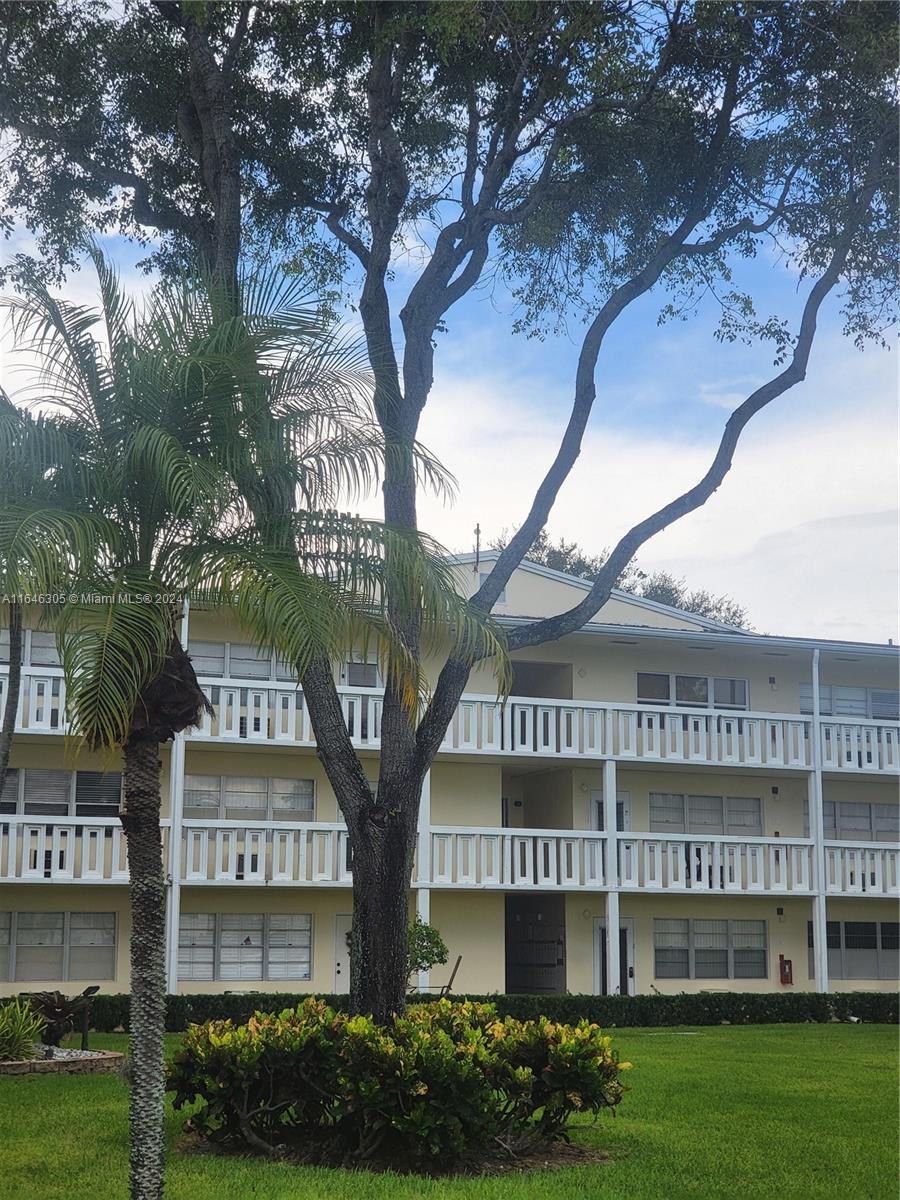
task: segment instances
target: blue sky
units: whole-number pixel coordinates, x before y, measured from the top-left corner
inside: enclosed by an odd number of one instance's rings
[[[837,298],[827,300],[807,380],[756,417],[743,437],[732,472],[705,508],[658,535],[638,556],[644,567],[670,569],[693,584],[732,594],[748,607],[755,627],[765,632],[885,641],[897,635],[897,471],[896,354],[872,347],[861,354],[841,335]],[[660,295],[649,295],[631,307],[608,334],[597,369],[598,395],[583,452],[548,524],[551,536],[577,540],[590,552],[608,546],[631,524],[696,480],[708,464],[730,409],[773,372],[771,346],[720,345],[712,338],[716,314],[708,303],[693,321],[656,326]],[[530,340],[510,332],[514,307],[509,297],[474,292],[447,314],[448,333],[438,335],[434,390],[422,422],[421,437],[459,479],[459,497],[451,508],[425,496],[420,507],[421,524],[452,550],[470,549],[476,520],[487,539],[521,519],[553,454],[568,415],[580,327],[573,322],[571,339]],[[764,255],[740,269],[760,299],[759,312],[798,316],[808,286]],[[147,286],[134,269],[142,251],[116,238],[105,243],[129,285]],[[96,292],[92,279],[84,272],[69,279],[64,293],[85,303]],[[7,339],[1,346],[0,377],[8,390],[15,391]],[[398,298],[414,277],[401,261],[393,291]],[[30,246],[23,230],[7,246],[7,253]],[[377,513],[377,497],[363,511]]]

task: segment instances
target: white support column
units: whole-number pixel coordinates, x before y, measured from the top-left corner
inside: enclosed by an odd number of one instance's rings
[[[170,995],[178,992],[178,950],[180,919],[181,861],[183,801],[185,765],[185,734],[178,734],[173,740],[170,753],[169,794],[170,826],[169,830],[168,859],[166,972],[166,989]],[[188,643],[189,603],[185,597],[180,631],[181,645],[186,648]]]
[[[620,923],[618,881],[617,774],[617,765],[614,759],[610,758],[603,763],[603,785],[604,827],[606,838],[606,881],[607,885],[605,937],[606,941],[606,974],[607,994],[613,995],[619,993],[621,968],[619,929]]]
[[[431,894],[429,885],[431,880],[431,809],[430,770],[425,776],[422,787],[419,811],[418,828],[417,884],[426,886],[418,886],[416,890],[416,914],[423,922],[430,923],[430,902]],[[418,971],[417,986],[421,991],[429,987],[430,981],[430,971]]]
[[[813,840],[813,890],[812,911],[815,990],[826,994],[829,990],[827,943],[827,914],[823,795],[821,761],[822,741],[820,703],[819,649],[815,648],[812,657],[812,680],[813,702],[812,729],[812,770],[808,778],[808,800],[810,836]]]

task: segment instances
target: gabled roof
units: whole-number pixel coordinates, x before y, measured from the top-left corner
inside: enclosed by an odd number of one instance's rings
[[[688,621],[705,630],[741,635],[746,635],[748,631],[687,611],[642,597],[614,587],[610,593],[610,598],[677,619]],[[586,593],[590,591],[592,583],[584,578],[555,570],[523,558],[516,569],[571,586]],[[500,550],[488,549],[477,555],[479,563],[494,563],[500,555]],[[463,565],[473,565],[477,559],[474,553],[454,555],[451,561]]]

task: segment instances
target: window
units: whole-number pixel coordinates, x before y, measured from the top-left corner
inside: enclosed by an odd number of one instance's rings
[[[225,643],[189,640],[188,645],[188,652],[197,676],[225,676]]]
[[[900,805],[862,802],[824,801],[823,808],[824,839],[829,840],[843,840],[860,842],[877,841],[894,843],[900,839]],[[804,800],[804,836],[809,836],[809,809],[808,800]]]
[[[375,688],[380,687],[379,672],[377,663],[357,661],[348,661],[345,665],[345,677],[347,686],[357,688]]]
[[[0,814],[15,814],[18,808],[19,786],[19,773],[17,768],[10,768],[7,773],[0,799]]]
[[[649,796],[651,832],[668,833],[684,833],[711,836],[719,835],[745,837],[762,836],[762,810],[761,799],[757,797],[732,797],[689,795],[651,792]]]
[[[120,772],[69,771],[58,769],[24,768],[9,770],[0,800],[0,813],[12,814],[16,813],[49,819],[56,818],[116,818],[119,812],[122,783]]]
[[[272,672],[272,657],[271,653],[251,644],[231,643],[230,648],[230,662],[229,673],[230,677],[240,679],[270,679]]]
[[[826,925],[826,939],[829,977],[834,979],[857,980],[877,979],[896,980],[900,975],[900,922],[853,921],[843,922],[829,921]],[[808,921],[809,977],[814,978],[813,923]]]
[[[111,980],[115,978],[116,922],[115,913],[41,912],[0,913],[0,979],[23,982]]]
[[[747,680],[737,678],[638,672],[636,692],[638,703],[683,707],[712,707],[716,709],[745,710],[750,706]]]
[[[654,923],[654,973],[657,978],[686,979],[732,979],[767,978],[767,925],[766,921],[720,920],[656,919]]]
[[[72,772],[55,769],[40,769],[28,768],[23,771],[24,781],[23,811],[27,815],[51,817],[52,816],[68,816],[71,787]]]
[[[868,688],[859,686],[820,685],[819,692],[820,715],[846,717],[859,720],[868,719],[894,721],[900,720],[900,691]],[[800,712],[813,713],[813,691],[811,683],[800,683]]]
[[[706,707],[709,702],[709,681],[707,677],[675,675],[675,694],[676,704],[698,707]]]
[[[242,777],[187,774],[184,780],[183,806],[184,816],[190,819],[226,819],[235,821],[272,820],[313,820],[315,811],[315,785],[312,779],[270,779],[262,777]]]
[[[212,981],[307,980],[311,978],[312,918],[310,914],[183,914],[180,919],[178,966],[179,979]]]
[[[506,586],[500,592],[495,603],[500,604],[505,604],[507,600]],[[489,576],[491,572],[479,572],[479,589],[481,588]]]
[[[108,773],[80,771],[76,773],[75,788],[75,815],[81,817],[95,817],[114,818],[119,814],[122,786],[121,774],[117,772]]]
[[[31,651],[30,658],[31,664],[35,665],[59,667],[61,665],[55,635],[51,633],[40,631],[31,631]]]

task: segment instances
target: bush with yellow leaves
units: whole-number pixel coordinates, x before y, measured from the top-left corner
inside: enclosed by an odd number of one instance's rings
[[[378,1026],[370,1017],[341,1014],[315,998],[277,1014],[256,1013],[244,1026],[226,1020],[191,1026],[170,1070],[168,1084],[178,1108],[201,1101],[187,1126],[207,1138],[270,1154],[286,1154],[300,1161],[354,1165],[389,1165],[398,1170],[442,1171],[462,1169],[498,1151],[516,1155],[564,1138],[572,1113],[595,1114],[618,1105],[625,1090],[618,1075],[631,1064],[620,1063],[609,1038],[586,1020],[570,1026],[546,1020],[499,1019],[492,1004],[439,1002],[413,1006],[389,1026]]]

